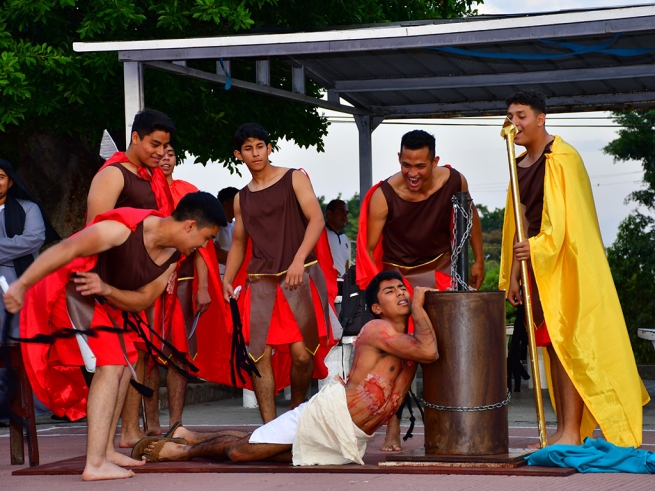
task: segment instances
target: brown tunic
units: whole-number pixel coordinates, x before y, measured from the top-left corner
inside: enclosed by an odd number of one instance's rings
[[[123,175],[124,181],[124,186],[118,198],[114,208],[128,207],[140,209],[158,209],[156,198],[149,182],[140,178],[135,174],[131,172],[119,163],[110,165],[119,169]]]
[[[170,265],[176,262],[180,256],[179,251],[175,251],[173,255],[161,265],[157,265],[149,255],[144,243],[143,223],[142,221],[123,244],[98,254],[97,263],[94,270],[104,282],[118,289],[134,291],[152,282],[164,273]]]
[[[410,202],[399,197],[387,181],[382,182],[380,187],[387,201],[388,211],[387,220],[383,229],[383,262],[403,266],[416,266],[431,261],[441,254],[450,252],[451,248],[452,216],[452,196],[461,191],[462,183],[461,174],[454,169],[450,168],[450,177],[441,188],[424,200],[417,202]]]
[[[304,215],[293,189],[292,176],[294,169],[289,169],[279,181],[267,188],[254,192],[250,191],[247,186],[240,191],[239,195],[242,218],[246,231],[252,240],[252,258],[248,267],[248,274],[277,274],[288,270],[304,238],[308,222]],[[304,263],[309,263],[316,259],[311,252]]]
[[[527,223],[527,238],[534,237],[540,233],[542,223],[544,188],[546,154],[551,152],[552,141],[546,145],[542,154],[536,162],[528,167],[523,167],[517,166],[517,173],[519,184],[519,190],[521,203],[525,208],[524,218]],[[529,265],[531,281],[531,294],[533,313],[533,319],[536,326],[541,326],[545,319],[538,289],[530,261]],[[526,155],[517,158],[517,164],[521,162]]]
[[[545,162],[546,154],[551,152],[552,141],[546,145],[543,153],[535,163],[529,167],[523,167],[517,166],[520,196],[522,205],[525,206],[525,217],[527,221],[527,237],[533,237],[539,234],[542,220],[545,170]],[[517,157],[517,164],[523,160],[526,156]]]

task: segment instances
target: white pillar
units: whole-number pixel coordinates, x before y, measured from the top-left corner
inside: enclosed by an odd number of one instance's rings
[[[355,115],[354,118],[358,129],[359,137],[359,174],[360,196],[361,201],[372,186],[372,118],[368,116]]]
[[[125,102],[125,122],[126,150],[131,141],[132,125],[135,115],[140,111],[144,109],[144,95],[143,72],[143,65],[139,62],[124,62],[124,80]]]
[[[243,408],[259,408],[258,403],[254,391],[244,388],[243,391]]]

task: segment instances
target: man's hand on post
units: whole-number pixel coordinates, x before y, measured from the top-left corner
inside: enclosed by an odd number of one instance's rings
[[[530,260],[530,247],[529,240],[525,239],[524,241],[515,243],[514,248],[514,256],[517,260],[522,261]]]
[[[423,308],[425,299],[425,292],[435,292],[439,291],[433,288],[419,287],[415,287],[412,300],[412,307],[418,307]]]

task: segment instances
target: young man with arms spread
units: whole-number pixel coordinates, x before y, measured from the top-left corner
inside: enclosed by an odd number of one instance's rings
[[[324,364],[316,356],[322,340],[329,339],[329,310],[326,280],[313,252],[324,231],[324,221],[321,209],[308,178],[303,172],[271,165],[269,158],[272,149],[267,131],[258,124],[251,123],[240,126],[234,137],[234,156],[244,162],[252,176],[252,181],[234,197],[235,221],[232,244],[228,256],[223,286],[224,299],[235,297],[233,282],[246,257],[248,241],[252,243],[252,257],[247,265],[247,280],[242,312],[245,340],[249,347],[249,354],[256,364],[261,377],[252,376],[252,383],[265,424],[276,417],[274,394],[276,389],[291,384],[291,409],[304,402],[316,364],[326,376]],[[271,357],[274,347],[279,360],[279,353],[289,352],[291,358],[290,370],[274,372]]]
[[[400,274],[394,271],[385,271],[374,277],[366,291],[367,302],[372,315],[377,318],[364,326],[356,340],[354,360],[347,382],[328,385],[310,400],[258,429],[252,434],[231,430],[210,434],[192,432],[180,427],[173,436],[184,438],[188,444],[184,445],[162,439],[151,441],[145,449],[133,453],[134,458],[141,456],[148,460],[187,460],[198,457],[216,460],[251,461],[270,459],[292,461],[294,465],[335,465],[351,463],[361,463],[368,443],[378,428],[394,415],[409,389],[419,363],[431,363],[438,358],[436,338],[432,325],[423,307],[426,288],[416,287],[412,301]],[[409,315],[414,321],[414,335],[407,334]]]
[[[451,242],[453,231],[453,206],[451,198],[459,192],[468,192],[467,182],[463,175],[449,166],[437,167],[440,159],[436,154],[434,136],[422,130],[414,130],[403,136],[398,157],[402,170],[372,188],[367,194],[362,204],[357,242],[356,276],[358,285],[364,290],[372,278],[381,270],[396,270],[404,276],[410,288],[421,286],[445,290],[451,286]],[[484,264],[481,225],[477,210],[473,204],[473,220],[470,241],[474,255],[474,262],[471,268],[470,283],[473,288],[478,289],[484,278]],[[381,449],[387,451],[401,451],[399,419],[391,418],[388,429],[388,437]]]
[[[91,222],[97,215],[116,208],[127,207],[141,209],[154,209],[167,216],[172,213],[174,206],[172,195],[163,172],[159,166],[175,130],[174,124],[166,114],[156,110],[146,109],[136,114],[132,127],[131,138],[126,152],[116,152],[101,168],[92,180],[87,200],[87,224]],[[142,397],[134,388],[129,387],[122,418],[120,446],[127,449],[144,436],[139,424],[139,409]],[[145,379],[145,343],[134,337],[138,353],[138,361],[136,369],[140,383]],[[155,324],[160,324],[154,319],[152,307],[148,305],[148,317]]]
[[[219,223],[224,223],[225,217],[217,200],[209,193],[193,193],[182,199],[172,216],[164,217],[154,210],[120,209],[101,214],[85,229],[42,254],[10,288],[3,298],[7,309],[14,314],[25,305],[21,319],[21,333],[23,337],[32,337],[36,334],[50,335],[72,329],[88,332],[87,342],[96,366],[87,404],[88,429],[87,460],[83,480],[113,479],[131,477],[133,473],[120,467],[140,464],[114,450],[113,440],[120,412],[130,379],[131,366],[138,357],[131,338],[124,335],[127,319],[139,326],[138,314],[162,293],[181,253],[189,255],[215,237]],[[26,370],[36,395],[56,411],[64,391],[81,378],[80,366],[92,363],[92,359],[83,353],[74,338],[56,338],[53,345],[27,344],[23,346]]]
[[[557,444],[579,445],[599,423],[606,439],[617,445],[638,447],[642,440],[642,407],[649,399],[638,374],[625,323],[606,257],[598,222],[589,178],[579,153],[558,136],[551,136],[546,129],[546,99],[534,90],[515,93],[506,100],[508,117],[518,129],[514,142],[527,150],[517,158],[522,217],[528,239],[516,242],[513,203],[509,191],[504,223],[499,289],[506,290],[508,299],[514,307],[522,302],[520,279],[520,261],[529,260],[532,305],[538,346],[544,346],[549,367],[549,388],[557,416],[557,430],[548,440],[548,445]]]

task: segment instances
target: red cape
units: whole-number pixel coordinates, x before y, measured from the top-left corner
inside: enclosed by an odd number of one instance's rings
[[[200,370],[192,374],[198,377],[216,383],[230,385],[229,346],[231,346],[231,327],[228,331],[227,318],[229,311],[222,297],[222,284],[215,249],[211,242],[206,247],[197,249],[208,268],[208,288],[211,302],[207,310],[199,318],[196,330],[197,353],[192,363]],[[180,302],[176,294],[166,296],[175,298],[175,311],[172,318],[173,339],[175,347],[181,351],[188,353],[185,323]],[[174,180],[170,186],[175,207],[186,194],[199,191],[197,187],[183,180]],[[197,275],[194,270],[193,291],[197,293],[198,283]]]
[[[383,270],[382,260],[383,254],[383,238],[382,234],[374,252],[374,262],[367,252],[368,238],[368,213],[371,199],[374,192],[378,189],[382,182],[382,180],[369,190],[361,203],[357,238],[356,243],[356,278],[358,286],[361,290],[365,290],[368,285],[371,281],[379,272]]]
[[[66,416],[73,421],[85,417],[88,389],[79,366],[66,366],[50,363],[50,352],[53,347],[49,344],[22,343],[21,347],[26,372],[36,396],[56,415],[60,417]],[[21,337],[33,337],[39,334],[49,335],[60,326],[50,326],[50,317],[55,304],[65,293],[65,289],[73,272],[90,271],[97,263],[97,255],[78,258],[42,279],[27,291],[20,319],[20,329]],[[133,231],[149,215],[162,216],[158,211],[122,208],[111,210],[97,216],[90,225],[107,220],[117,221],[125,225]]]

